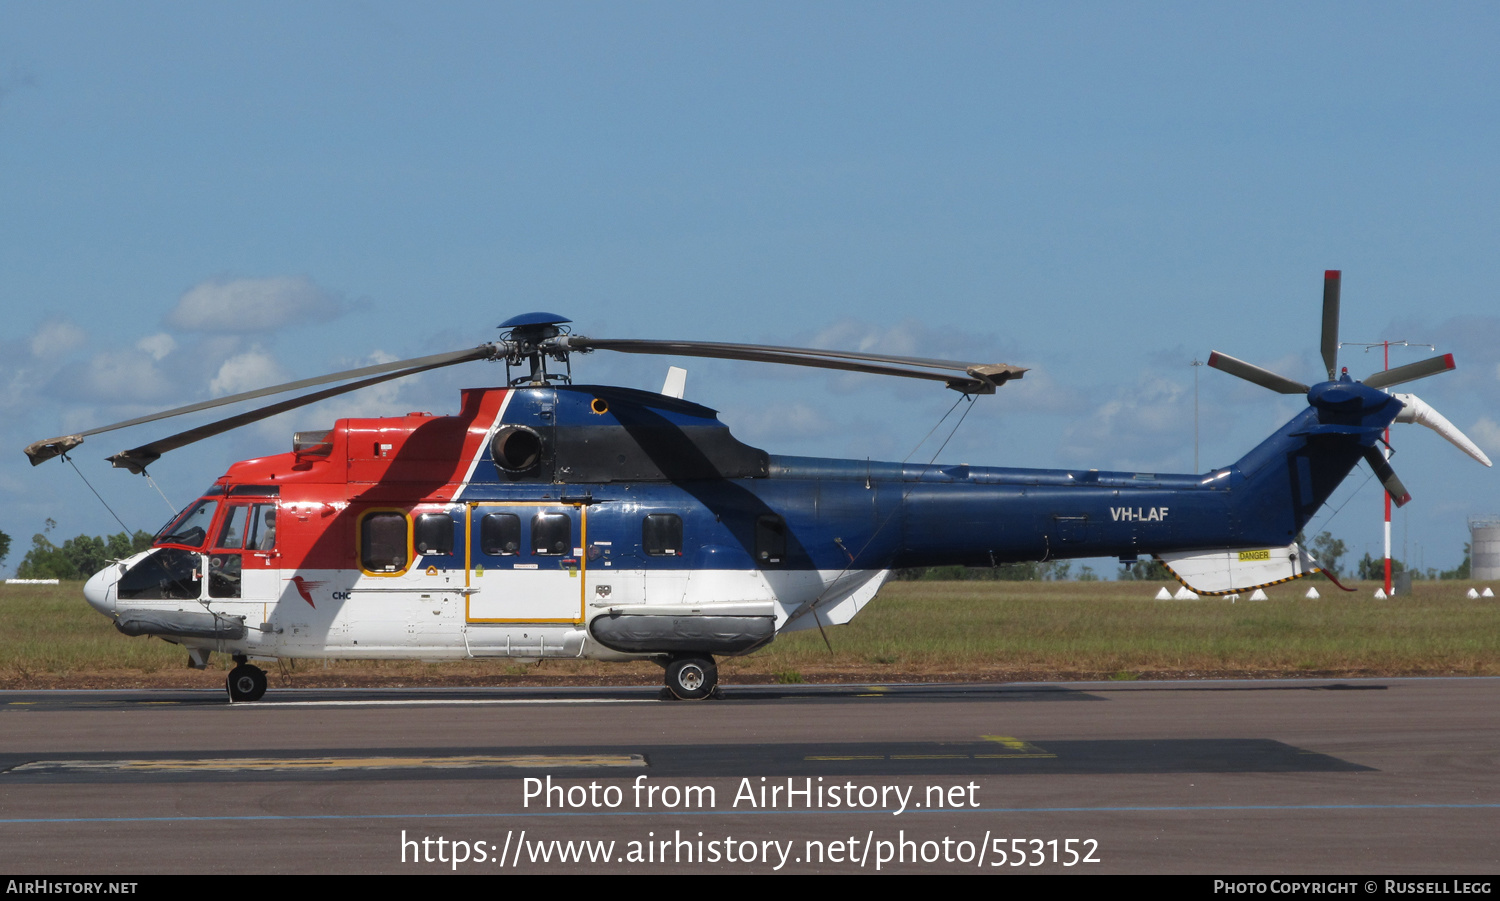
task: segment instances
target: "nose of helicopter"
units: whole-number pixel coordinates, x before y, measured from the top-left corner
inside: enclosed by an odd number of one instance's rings
[[[84,598],[97,612],[113,617],[116,597],[115,587],[120,577],[123,567],[118,564],[111,564],[88,579],[83,589]]]

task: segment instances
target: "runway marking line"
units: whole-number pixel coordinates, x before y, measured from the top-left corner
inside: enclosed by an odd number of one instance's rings
[[[983,740],[999,744],[1013,752],[1005,754],[978,754],[974,756],[978,759],[1055,759],[1057,755],[1030,743],[1010,736],[988,735],[982,735]]]

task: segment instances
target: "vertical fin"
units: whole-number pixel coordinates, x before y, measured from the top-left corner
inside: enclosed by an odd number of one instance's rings
[[[687,371],[681,367],[670,366],[661,393],[666,396],[682,400],[685,390],[685,382]]]

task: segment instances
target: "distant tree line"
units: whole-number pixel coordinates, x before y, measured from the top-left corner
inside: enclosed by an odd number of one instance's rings
[[[1393,576],[1399,573],[1410,572],[1412,580],[1467,580],[1471,578],[1471,555],[1469,543],[1465,543],[1463,560],[1455,569],[1439,571],[1435,567],[1424,570],[1408,567],[1405,562],[1393,557],[1391,561],[1391,571]],[[1362,580],[1384,581],[1384,558],[1375,558],[1367,552],[1358,563],[1358,578]]]
[[[60,546],[49,540],[48,535],[56,526],[55,520],[47,519],[43,532],[34,535],[32,546],[18,565],[17,578],[73,580],[86,579],[114,560],[123,559],[151,546],[153,535],[139,529],[132,534],[124,532],[104,537],[81,535],[66,540]],[[0,543],[0,561],[9,549],[9,537],[5,535]]]

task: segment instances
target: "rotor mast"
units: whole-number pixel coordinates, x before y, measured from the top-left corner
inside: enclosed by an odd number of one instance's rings
[[[553,340],[570,332],[564,324],[572,321],[552,313],[537,312],[516,316],[501,324],[501,341],[506,350],[507,385],[511,387],[526,385],[540,386],[554,382],[571,383],[571,372],[568,347]],[[566,368],[566,373],[548,373],[547,359],[550,355]],[[529,364],[529,374],[512,377],[512,367]]]

